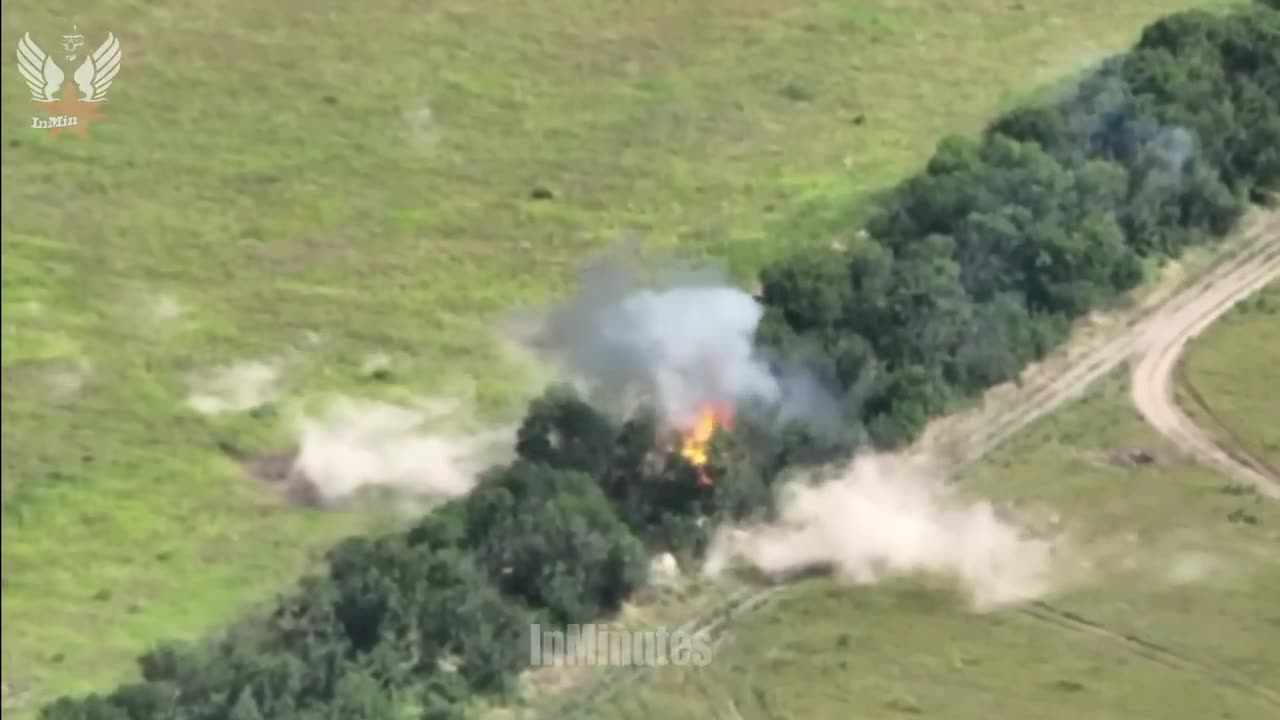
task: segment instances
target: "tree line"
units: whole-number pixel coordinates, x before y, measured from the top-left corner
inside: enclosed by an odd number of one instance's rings
[[[1226,233],[1250,201],[1280,183],[1280,40],[1275,11],[1259,5],[1222,18],[1199,11],[1173,15],[1147,27],[1133,51],[1105,62],[1061,102],[1015,110],[996,120],[979,139],[950,138],[943,141],[925,169],[889,194],[868,224],[867,235],[839,258],[805,249],[763,271],[762,284],[767,309],[760,340],[807,360],[842,390],[847,417],[879,445],[892,446],[912,440],[927,419],[991,385],[1011,378],[1063,339],[1071,320],[1128,290],[1141,279],[1144,264]]]
[[[527,662],[529,624],[585,622],[614,611],[645,579],[648,553],[663,549],[694,560],[705,550],[711,528],[723,521],[769,514],[775,482],[786,468],[833,459],[864,443],[890,447],[911,441],[928,419],[1018,372],[1060,342],[1073,319],[1133,288],[1151,263],[1227,233],[1250,202],[1280,189],[1280,1],[1265,0],[1225,15],[1186,11],[1149,25],[1132,51],[1104,62],[1065,99],[1007,112],[976,138],[946,138],[922,171],[885,195],[863,233],[843,251],[803,248],[762,270],[764,314],[757,342],[777,351],[780,361],[802,363],[837,389],[846,429],[834,435],[794,424],[780,431],[769,418],[749,412],[713,442],[709,485],[675,450],[665,450],[658,416],[648,411],[620,421],[602,414],[568,388],[554,387],[533,402],[517,433],[517,460],[484,473],[471,495],[446,503],[402,531],[345,540],[327,554],[321,571],[218,636],[198,643],[164,643],[139,658],[140,678],[105,694],[56,700],[41,711],[42,720],[365,720],[465,718],[489,702],[511,697]]]

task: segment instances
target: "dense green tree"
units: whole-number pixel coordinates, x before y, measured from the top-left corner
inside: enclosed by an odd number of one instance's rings
[[[439,506],[423,516],[411,527],[406,536],[407,542],[412,545],[424,544],[433,549],[458,548],[465,545],[467,533],[467,520],[465,510],[465,499],[454,499]]]
[[[1024,301],[1014,294],[1003,294],[975,307],[975,321],[971,324],[969,335],[962,340],[955,353],[956,382],[963,390],[972,392],[1015,378],[1026,363],[1039,357],[1044,347],[1038,340],[1035,330],[1037,320],[1029,316]]]
[[[360,672],[346,674],[338,685],[333,701],[327,705],[325,716],[328,720],[399,720],[401,714],[394,696],[376,680],[368,674]]]
[[[850,299],[850,287],[846,271],[837,255],[810,251],[791,256],[765,269],[761,275],[762,292],[766,303],[781,308],[786,324],[795,332],[823,331],[837,326]]]
[[[890,374],[883,396],[872,404],[868,429],[872,439],[877,445],[890,448],[905,444],[916,437],[929,419],[949,406],[954,399],[946,381],[937,370],[917,365],[910,365],[894,371]]]
[[[533,461],[542,462],[557,468],[578,470],[594,477],[600,477],[609,462],[609,451],[617,429],[605,416],[582,399],[571,387],[555,386],[533,401],[518,431],[516,449],[520,457]]]
[[[469,688],[458,676],[449,674],[436,674],[426,682],[422,690],[422,712],[420,720],[464,720],[467,716],[464,706],[469,697]]]
[[[620,602],[644,578],[645,558],[641,544],[617,516],[596,481],[577,471],[558,470],[546,464],[521,461],[490,472],[467,499],[468,539],[479,563],[504,591],[548,612],[556,622],[581,622],[618,607]]]
[[[417,653],[419,673],[429,673],[448,657],[456,660],[458,676],[474,691],[498,693],[508,690],[515,674],[528,662],[523,640],[532,614],[502,595],[489,577],[467,556],[455,551],[436,553],[424,571],[424,591],[415,607],[420,644]]]
[[[248,689],[242,691],[229,713],[228,720],[266,720],[259,709],[258,704],[253,695]]]

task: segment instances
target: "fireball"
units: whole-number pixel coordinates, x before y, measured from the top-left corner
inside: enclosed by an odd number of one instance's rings
[[[714,482],[705,469],[709,459],[709,444],[719,428],[732,429],[732,411],[727,407],[711,404],[700,409],[695,422],[690,430],[683,435],[679,454],[699,470],[699,484],[710,485]]]

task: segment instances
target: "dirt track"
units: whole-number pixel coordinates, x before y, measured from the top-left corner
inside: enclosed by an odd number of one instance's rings
[[[1181,447],[1210,463],[1237,480],[1249,482],[1271,497],[1280,499],[1280,478],[1262,463],[1229,444],[1229,439],[1217,437],[1214,432],[1196,425],[1176,404],[1174,389],[1178,361],[1187,343],[1238,302],[1280,276],[1280,215],[1274,214],[1262,221],[1259,231],[1260,252],[1234,265],[1214,282],[1183,304],[1168,308],[1152,319],[1141,341],[1139,358],[1133,369],[1131,385],[1133,402],[1148,423]]]
[[[979,409],[937,421],[921,442],[920,451],[948,457],[953,463],[954,476],[1034,421],[1053,412],[1080,396],[1094,382],[1135,357],[1134,403],[1153,426],[1198,455],[1204,447],[1214,448],[1211,457],[1226,456],[1236,460],[1222,467],[1237,478],[1259,483],[1257,468],[1246,474],[1241,469],[1259,465],[1235,451],[1227,451],[1194,425],[1173,403],[1172,376],[1180,350],[1190,339],[1236,303],[1280,274],[1280,211],[1254,217],[1226,258],[1204,275],[1121,324],[1088,339],[1075,338],[1055,356],[1026,374],[1032,378],[1019,386],[994,389]],[[1181,436],[1172,434],[1163,419],[1182,417],[1177,428],[1200,441],[1191,445]]]

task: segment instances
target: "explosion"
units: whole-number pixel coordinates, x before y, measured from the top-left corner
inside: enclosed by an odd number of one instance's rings
[[[713,481],[706,469],[709,458],[709,444],[719,428],[732,429],[733,416],[731,409],[725,406],[712,404],[702,407],[698,412],[696,420],[692,427],[681,439],[680,455],[699,470],[699,484],[712,485]]]

